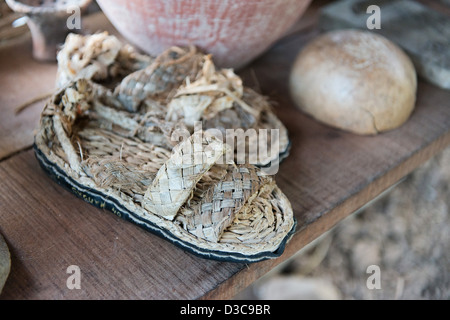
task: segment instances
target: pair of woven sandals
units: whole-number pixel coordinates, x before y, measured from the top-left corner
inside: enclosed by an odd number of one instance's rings
[[[183,48],[173,47],[157,57],[150,57],[139,53],[132,47],[105,33],[86,36],[70,34],[58,56],[57,91],[45,107],[35,139],[35,153],[42,167],[53,179],[92,205],[110,210],[116,214],[192,253],[205,258],[227,261],[250,263],[280,256],[293,233],[296,224],[289,201],[276,184],[269,169],[289,153],[289,141],[286,129],[272,111],[269,102],[257,92],[243,86],[241,79],[230,69],[216,70],[211,56],[201,53],[194,47]],[[220,138],[236,132],[267,132],[275,129],[277,134],[266,139],[248,133],[231,145]],[[262,149],[269,148],[272,152],[252,154],[248,145],[265,144]]]

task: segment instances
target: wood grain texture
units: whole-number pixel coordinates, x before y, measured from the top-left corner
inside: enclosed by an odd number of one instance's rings
[[[1,113],[0,122],[0,160],[32,145],[34,132],[38,124],[38,120],[46,101],[41,101],[33,104],[20,114],[16,114],[16,109],[21,105],[28,102],[33,99],[53,92],[55,86],[56,70],[56,65],[36,62],[31,56],[31,40],[28,39],[18,44],[0,49],[0,109]]]
[[[77,198],[47,177],[39,167],[32,151],[27,151],[1,163],[0,174],[4,182],[0,187],[1,198],[0,213],[0,230],[4,235],[12,254],[12,266],[11,273],[3,292],[2,298],[7,299],[151,299],[180,298],[194,299],[214,288],[216,284],[224,281],[235,272],[236,265],[199,259],[175,247],[169,243],[105,211],[97,209]],[[71,265],[78,265],[81,271],[81,290],[69,290],[66,286],[68,275],[65,270]]]
[[[229,299],[280,263],[297,253],[300,249],[385,190],[444,148],[450,145],[450,93],[423,82],[419,84],[417,106],[410,120],[399,129],[373,137],[358,136],[327,127],[306,116],[295,108],[290,98],[287,81],[293,61],[304,44],[319,33],[313,25],[289,35],[248,68],[240,72],[247,84],[257,86],[277,104],[276,112],[289,129],[293,144],[290,157],[282,164],[276,181],[290,200],[299,223],[297,231],[281,258],[248,265],[211,261],[198,258],[186,253],[167,242],[107,212],[97,209],[77,198],[57,185],[43,173],[31,151],[25,151],[0,163],[0,231],[4,236],[12,254],[12,269],[1,299]],[[66,268],[71,265],[78,265],[81,270],[81,290],[68,290]]]

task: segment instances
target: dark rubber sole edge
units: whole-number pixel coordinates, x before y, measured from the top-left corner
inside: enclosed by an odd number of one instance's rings
[[[85,201],[99,208],[107,209],[121,218],[134,224],[170,242],[180,248],[199,257],[207,259],[211,259],[220,261],[242,263],[252,263],[269,259],[274,259],[279,257],[283,254],[286,244],[294,235],[297,224],[295,217],[293,227],[280,244],[277,250],[273,252],[263,252],[252,255],[246,255],[239,253],[217,251],[200,248],[188,242],[179,239],[170,232],[161,228],[130,211],[122,205],[115,199],[110,198],[98,191],[83,186],[65,174],[57,165],[50,161],[35,144],[34,149],[36,157],[42,168],[54,181]]]

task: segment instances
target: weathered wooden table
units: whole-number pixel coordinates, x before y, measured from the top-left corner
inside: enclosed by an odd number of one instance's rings
[[[15,108],[27,100],[53,90],[56,68],[54,64],[42,64],[32,61],[30,40],[0,49],[0,231],[8,243],[12,256],[12,271],[0,298],[6,299],[229,299],[279,264],[294,255],[303,247],[373,199],[450,144],[450,93],[422,81],[419,83],[417,107],[410,120],[399,129],[373,137],[357,136],[324,126],[299,112],[290,100],[287,82],[292,63],[302,46],[319,33],[315,24],[317,6],[313,6],[295,28],[269,51],[240,73],[248,85],[257,86],[277,104],[276,112],[288,127],[293,143],[290,157],[282,163],[277,179],[279,185],[291,201],[298,221],[298,228],[281,258],[248,265],[211,261],[198,258],[108,212],[97,209],[75,197],[48,178],[39,167],[32,150],[33,130],[36,126],[44,103],[37,103],[20,114],[15,115]],[[67,267],[77,265],[81,272],[81,289],[70,290],[66,284],[68,278]],[[105,26],[105,17],[98,16],[92,21],[85,23],[93,32],[100,26]]]

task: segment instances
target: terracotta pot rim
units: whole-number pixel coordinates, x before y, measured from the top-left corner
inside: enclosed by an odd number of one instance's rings
[[[131,4],[125,0],[97,0],[101,9],[122,36],[135,46],[151,55],[158,55],[170,46],[181,46],[194,45],[207,52],[212,54],[217,66],[236,69],[241,69],[266,51],[287,32],[304,13],[313,0],[255,0],[251,1],[243,0],[231,0],[227,1],[211,0],[180,0],[176,1],[154,0],[136,0]]]

